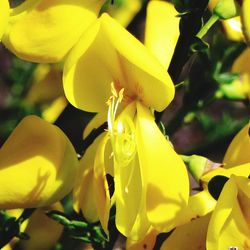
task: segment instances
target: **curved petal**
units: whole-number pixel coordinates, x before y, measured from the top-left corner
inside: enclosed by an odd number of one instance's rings
[[[126,244],[126,250],[131,250],[148,249],[154,249],[155,241],[156,243],[156,238],[159,232],[151,228],[148,230],[147,234],[143,239],[139,241],[135,241],[129,238],[127,239]]]
[[[0,180],[1,184],[0,195],[0,206],[2,209],[23,208],[29,208],[45,206],[49,205],[61,199],[70,192],[74,184],[78,162],[75,150],[70,142],[63,132],[55,126],[50,124],[35,116],[26,116],[19,124],[5,143],[0,150]]]
[[[135,105],[133,103],[128,106],[125,109],[118,117],[116,122],[117,126],[117,131],[111,132],[111,139],[114,155],[114,171],[115,193],[114,193],[116,205],[116,225],[119,231],[125,236],[129,237],[139,215],[140,209],[141,208],[144,194],[142,184],[141,175],[138,158],[136,151],[136,144],[134,136],[135,131],[134,124]],[[133,229],[137,232],[137,228]]]
[[[9,9],[9,1],[7,0],[1,0],[0,3],[1,14],[0,17],[0,42],[3,34],[4,34],[6,27],[8,23],[10,10]]]
[[[244,0],[242,3],[241,13],[241,17],[242,25],[243,29],[242,29],[245,36],[247,42],[249,43],[250,39],[250,21],[249,14],[250,4],[250,0]]]
[[[108,229],[109,213],[111,206],[110,196],[108,183],[106,179],[105,152],[106,145],[109,139],[109,137],[108,133],[104,133],[101,137],[99,145],[98,145],[95,157],[94,164],[94,194],[98,215],[100,219],[100,221],[105,232],[108,234]]]
[[[34,249],[39,250],[43,250],[50,249],[55,246],[56,243],[59,239],[63,231],[63,226],[57,222],[47,216],[44,209],[38,209],[34,211],[34,212],[31,216],[28,221],[27,227],[25,229],[25,233],[29,234],[30,239],[28,240],[21,240],[20,243],[21,249],[25,250]],[[49,207],[45,210],[52,210],[63,211],[63,207],[60,203],[56,203]],[[41,238],[43,241],[42,245],[41,243]]]
[[[194,220],[189,223],[176,228],[172,234],[166,239],[161,247],[161,250],[172,250],[170,249],[178,250],[182,250],[187,248],[187,245],[189,250],[205,250],[206,248],[206,237],[208,224],[211,216],[211,214],[202,217]]]
[[[239,16],[225,20],[222,21],[222,24],[228,38],[229,39],[233,41],[241,42],[244,41],[244,36],[243,34],[241,21]]]
[[[137,145],[141,171],[145,182],[147,186],[146,202],[148,219],[156,229],[160,231],[164,230],[169,231],[179,224],[180,215],[187,206],[189,194],[189,181],[186,168],[183,162],[163,135],[155,123],[153,116],[147,108],[142,106],[138,101],[137,106],[137,116],[136,127]]]
[[[85,139],[93,130],[98,128],[99,127],[107,121],[107,112],[99,112],[101,113],[97,113],[90,121],[85,128],[83,134],[83,139]]]
[[[122,2],[118,4],[112,5],[109,4],[107,11],[110,15],[120,23],[123,27],[127,27],[132,20],[139,11],[143,4],[141,0],[125,0],[127,1],[122,1]]]
[[[168,69],[170,62],[172,58],[179,35],[179,21],[181,19],[177,17],[178,13],[175,9],[173,4],[168,2],[160,1],[150,1],[147,8],[147,12],[145,32],[145,46],[151,50],[152,52],[158,59],[166,69]]]
[[[249,238],[250,232],[249,225],[243,215],[242,210],[243,200],[239,199],[240,191],[239,183],[243,184],[245,190],[249,193],[250,189],[249,180],[244,177],[239,177],[233,176],[225,185],[221,193],[215,209],[213,213],[209,224],[207,236],[207,249],[209,250],[216,249],[220,250],[227,249],[232,246],[238,247],[240,249],[248,249],[250,246],[250,242]],[[245,196],[244,198],[248,200],[247,203],[249,206],[250,198]],[[244,209],[250,209],[248,207]]]
[[[145,105],[161,111],[170,103],[174,95],[174,86],[168,74],[156,58],[149,53],[145,47],[128,32],[113,19],[104,13],[97,22],[91,27],[88,30],[67,58],[64,70],[64,87],[67,98],[73,105],[81,109],[92,112],[98,112],[106,110],[105,103],[109,98],[111,91],[111,83],[113,82],[118,91],[124,87],[124,101],[130,101],[134,99],[140,99]]]
[[[154,242],[158,233],[157,231],[152,228],[147,216],[146,201],[146,187],[144,182],[142,180],[142,187],[141,200],[138,212],[134,224],[130,233],[128,237],[127,244],[127,246],[131,247],[131,249],[136,249],[136,245],[138,247],[146,244],[148,247],[148,249],[152,249],[148,246],[153,245],[154,245]]]
[[[94,196],[95,196],[94,189],[94,161],[97,149],[103,135],[97,137],[95,141],[90,145],[81,159],[80,162],[76,180],[73,191],[73,203],[74,209],[78,212],[81,210],[85,218],[90,222],[95,222],[99,220],[97,209]]]
[[[125,236],[129,236],[134,225],[139,209],[141,201],[141,194],[142,190],[141,183],[141,177],[138,159],[139,158],[135,157],[127,166],[124,167],[120,166],[115,160],[114,168],[115,170],[114,174],[115,186],[115,191],[114,196],[115,194],[116,210],[116,225],[118,230]]]
[[[230,168],[234,166],[246,163],[250,163],[250,134],[249,136],[250,123],[246,124],[234,138],[228,148],[224,157],[223,161],[225,164],[225,168]]]
[[[208,182],[214,177],[217,175],[221,175],[230,178],[231,175],[243,176],[248,177],[250,173],[250,163],[246,163],[246,164],[239,165],[234,167],[231,167],[227,169],[223,168],[218,168],[214,170],[209,172],[201,177],[201,181],[206,188]]]
[[[196,194],[189,197],[188,205],[186,209],[180,215],[179,221],[181,221],[180,226],[180,227],[185,224],[197,219],[198,218],[205,216],[214,210],[216,204],[216,200],[210,195],[208,190],[206,189]]]
[[[15,54],[22,59],[29,60],[35,62],[56,62],[62,60],[68,52],[78,40],[88,26],[96,19],[104,0],[41,0],[39,1],[29,1],[29,3],[23,3],[25,7],[20,6],[13,10],[8,29],[3,39],[4,44]],[[24,11],[24,14],[20,13],[20,9]]]
[[[65,97],[64,96],[60,96],[62,97],[59,97],[51,103],[49,107],[44,109],[42,113],[42,115],[43,119],[51,123],[54,123],[58,118],[66,107],[68,103]]]
[[[31,85],[25,98],[25,101],[32,105],[41,104],[47,104],[53,101],[57,98],[64,95],[62,83],[62,72],[58,65],[41,64],[36,67],[32,76],[32,80]]]

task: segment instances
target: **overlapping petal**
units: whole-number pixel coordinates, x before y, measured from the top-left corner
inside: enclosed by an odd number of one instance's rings
[[[189,194],[189,182],[186,168],[183,162],[163,135],[155,123],[153,116],[149,110],[138,102],[137,105],[137,114],[136,129],[138,153],[143,181],[147,182],[146,198],[147,214],[150,222],[157,230],[170,230],[180,223],[179,219],[179,215],[187,205]]]
[[[169,250],[173,249],[178,250],[182,250],[187,248],[191,250],[205,250],[206,248],[206,237],[208,224],[211,216],[211,214],[196,219],[187,224],[181,226],[175,229],[173,233],[166,240],[161,247],[161,250]]]
[[[10,24],[3,38],[4,44],[14,53],[21,58],[35,62],[56,62],[62,60],[73,46],[79,39],[85,30],[97,17],[104,0],[31,0],[25,2],[11,11]]]
[[[136,147],[134,122],[134,118],[136,110],[135,103],[132,103],[126,107],[124,111],[120,114],[116,121],[115,125],[117,125],[117,131],[114,131],[115,135],[111,139],[114,155],[114,171],[115,191],[114,195],[116,204],[116,224],[119,231],[126,236],[130,235],[138,214],[141,204],[143,198],[142,180],[138,157],[136,154]]]
[[[177,17],[178,13],[172,4],[168,2],[160,1],[150,1],[147,8],[147,14],[145,32],[145,45],[158,59],[166,69],[168,68],[175,49],[176,44],[179,36],[179,18]]]
[[[9,11],[10,13],[9,6],[9,1],[7,0],[1,0],[0,3],[1,14],[0,17],[0,42],[2,37],[2,36],[5,31],[6,27],[8,23],[9,17]]]
[[[221,167],[209,172],[205,174],[201,177],[201,180],[204,186],[207,186],[207,183],[214,177],[218,175],[224,176],[230,178],[231,176],[232,175],[243,176],[247,177],[250,173],[250,163],[246,163],[237,166],[231,167],[227,169]]]
[[[70,192],[74,184],[78,162],[75,150],[70,142],[61,130],[55,126],[50,124],[35,116],[28,116],[22,120],[5,143],[0,150],[0,179],[1,183],[0,198],[0,207],[4,209],[19,208],[27,208],[47,206],[61,199]]]
[[[206,245],[208,250],[218,249],[219,250],[227,249],[232,246],[238,247],[240,249],[250,249],[250,242],[249,237],[250,233],[249,222],[249,211],[247,215],[244,213],[249,210],[250,199],[249,195],[250,191],[250,183],[248,179],[244,177],[240,177],[232,176],[228,182],[225,185],[218,201],[214,212],[213,213],[209,224],[207,236],[207,243]]]
[[[81,109],[93,112],[106,111],[105,103],[108,99],[110,95],[110,84],[113,82],[118,91],[124,87],[124,92],[125,100],[129,101],[132,98],[137,98],[145,105],[161,111],[170,103],[173,98],[174,92],[174,86],[168,74],[158,60],[148,52],[146,48],[128,32],[124,29],[114,20],[106,14],[103,14],[97,22],[91,27],[88,30],[67,58],[64,70],[64,87],[67,98],[73,105]]]
[[[108,184],[106,178],[106,166],[107,162],[104,156],[107,156],[107,152],[105,152],[107,142],[109,138],[107,133],[105,133],[96,138],[96,139],[90,146],[86,151],[80,162],[80,165],[76,181],[73,192],[74,208],[78,212],[81,210],[85,218],[90,222],[95,222],[100,220],[104,229],[107,234],[108,231],[108,226],[109,212],[111,205],[109,190]]]
[[[96,153],[96,150],[100,142],[101,138],[97,138],[93,143],[86,151],[84,155],[80,161],[79,168],[76,180],[73,191],[73,202],[74,208],[77,212],[82,211],[84,217],[90,222],[96,222],[99,218],[95,202],[94,195],[94,161]]]

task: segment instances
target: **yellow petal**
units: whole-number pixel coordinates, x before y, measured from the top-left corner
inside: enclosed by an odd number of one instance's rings
[[[42,209],[37,209],[31,216],[28,221],[27,228],[26,226],[25,233],[26,233],[30,236],[30,240],[24,240],[20,241],[20,243],[21,249],[26,250],[34,249],[39,250],[46,250],[50,249],[55,246],[56,243],[59,239],[63,231],[63,226],[46,215],[44,210]],[[46,209],[51,210],[63,211],[63,209],[60,203],[57,203],[52,206]],[[42,240],[42,245],[41,242],[41,238]]]
[[[137,156],[125,167],[119,165],[116,161],[114,165],[115,173],[114,177],[115,185],[115,191],[114,196],[115,194],[116,208],[116,225],[118,230],[125,236],[129,236],[134,225],[140,206],[142,198],[142,194],[141,177],[138,159]]]
[[[131,249],[136,249],[136,246],[141,246],[145,244],[145,242],[149,249],[151,248],[149,246],[153,244],[154,243],[150,240],[155,240],[154,236],[156,237],[157,236],[157,232],[151,228],[151,225],[147,217],[146,200],[146,192],[145,184],[142,183],[142,190],[140,206],[138,212],[137,216],[132,229],[128,237],[127,245],[128,245],[133,248]],[[151,232],[154,231],[152,235]],[[142,241],[144,242],[142,245]]]
[[[85,218],[90,222],[95,222],[99,220],[96,203],[95,204],[94,181],[94,161],[96,153],[98,146],[101,141],[102,136],[98,136],[95,140],[88,148],[80,161],[79,168],[76,180],[73,191],[73,201],[74,209],[78,212],[81,210]]]
[[[224,157],[223,161],[225,164],[225,168],[230,168],[234,166],[246,163],[250,163],[250,137],[249,133],[250,123],[246,124],[234,138],[228,148]]]
[[[187,205],[189,194],[189,181],[186,168],[183,162],[163,135],[155,123],[154,118],[148,109],[144,107],[138,102],[137,107],[137,118],[136,127],[137,145],[141,171],[145,182],[147,186],[147,192],[146,201],[148,218],[154,227],[160,231],[165,230],[167,231],[172,229],[180,223],[179,217]]]
[[[244,41],[244,36],[243,34],[241,21],[239,16],[236,17],[232,18],[231,18],[227,20],[223,20],[222,23],[222,24],[227,36],[227,38],[233,41],[241,42]]]
[[[67,58],[64,70],[64,87],[67,99],[75,106],[81,109],[92,112],[100,112],[106,110],[105,103],[110,96],[111,83],[113,82],[118,91],[124,87],[124,101],[139,98],[145,105],[161,111],[170,103],[174,95],[174,86],[168,74],[164,68],[155,57],[153,57],[145,47],[128,32],[113,19],[104,13],[97,22],[91,27],[88,30]]]
[[[106,233],[108,234],[108,229],[109,213],[111,206],[110,196],[109,191],[109,187],[106,178],[105,154],[105,150],[109,137],[108,133],[104,133],[104,134],[99,137],[101,137],[99,145],[98,145],[95,157],[94,164],[94,188],[95,200],[99,218],[103,228]]]
[[[206,188],[208,182],[214,177],[217,175],[221,175],[230,178],[231,175],[243,176],[248,177],[250,173],[250,163],[245,163],[247,164],[244,164],[233,167],[227,169],[223,168],[220,167],[214,170],[209,172],[206,174],[202,176],[201,181]]]
[[[248,179],[244,177],[240,177],[232,176],[228,182],[225,185],[221,193],[215,209],[213,213],[209,224],[207,236],[207,250],[211,250],[216,249],[220,250],[227,249],[232,246],[238,247],[240,249],[249,249],[250,245],[249,234],[250,236],[250,230],[246,220],[243,215],[241,206],[243,205],[239,198],[239,194],[240,188],[239,183],[243,184],[245,190],[249,193],[250,189],[250,184]],[[247,205],[250,202],[249,197],[247,197],[248,200]]]
[[[155,56],[156,56],[166,69],[168,68],[174,52],[175,48],[179,35],[179,18],[177,17],[178,13],[174,8],[173,4],[167,2],[161,1],[150,1],[147,8],[147,13],[145,35],[145,46],[150,49]]]
[[[91,120],[87,125],[84,130],[83,135],[83,139],[85,139],[93,130],[98,128],[99,127],[104,123],[107,121],[107,112],[100,112],[102,113],[97,113]]]
[[[151,228],[148,232],[144,239],[139,241],[134,241],[130,239],[127,239],[126,244],[126,250],[140,250],[149,249],[153,249],[156,241],[156,238],[159,232]]]
[[[247,42],[249,43],[250,39],[250,21],[249,14],[250,4],[250,0],[245,0],[242,2],[241,15],[241,19],[243,28],[243,32],[245,36]]]
[[[248,63],[247,62],[249,61],[250,57],[250,48],[247,48],[240,54],[234,62],[232,68],[232,72],[241,73],[249,73],[250,71],[250,67]]]
[[[60,96],[62,97],[59,97],[51,103],[49,107],[45,108],[42,113],[42,118],[51,123],[54,123],[66,107],[68,103],[65,97],[64,96]]]
[[[96,19],[104,0],[41,0],[36,2],[32,1],[24,2],[25,7],[20,6],[12,11],[10,22],[7,32],[3,39],[4,44],[14,53],[19,57],[23,59],[35,62],[56,62],[62,60],[68,52],[78,40],[88,26]],[[24,13],[20,12],[20,8]]]
[[[9,1],[7,0],[0,0],[0,7],[1,11],[0,20],[0,42],[3,34],[4,34],[9,18]]]
[[[74,184],[78,162],[74,148],[68,139],[60,129],[55,126],[50,124],[35,116],[28,116],[22,120],[5,143],[0,150],[0,180],[1,184],[0,195],[0,207],[4,209],[19,208],[28,208],[46,206],[51,204],[61,199],[70,192]]]
[[[132,20],[139,11],[142,6],[142,1],[140,0],[128,0],[124,1],[120,2],[122,3],[111,5],[110,3],[107,10],[107,11],[110,15],[120,23],[123,27],[127,27]]]
[[[58,97],[64,95],[62,83],[62,74],[61,70],[58,65],[41,64],[36,67],[36,68],[33,74],[32,79],[31,85],[25,98],[25,101],[32,105],[43,104],[49,103],[53,101]]]
[[[206,236],[208,224],[211,216],[211,214],[202,217],[194,220],[189,223],[176,228],[172,234],[165,241],[161,247],[161,250],[182,250],[187,248],[187,246],[189,250],[206,250]]]
[[[179,221],[181,221],[180,225],[188,223],[193,220],[199,218],[208,214],[212,211],[214,210],[216,204],[216,200],[210,195],[207,189],[204,190],[196,194],[189,197],[188,205],[186,209],[180,215]]]

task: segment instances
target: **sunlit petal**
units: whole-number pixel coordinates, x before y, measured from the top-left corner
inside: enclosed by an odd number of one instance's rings
[[[9,7],[9,1],[7,0],[0,0],[0,8],[1,12],[0,19],[0,42],[2,37],[2,36],[6,28],[9,18],[9,12],[10,14]]]
[[[130,239],[127,239],[126,244],[126,250],[136,250],[149,249],[153,249],[155,244],[157,235],[158,235],[158,231],[155,230],[151,228],[148,232],[146,236],[142,239],[144,240],[136,241],[134,241]]]
[[[175,49],[176,44],[179,36],[179,22],[180,18],[177,17],[178,13],[172,4],[168,2],[160,1],[150,1],[148,5],[145,32],[145,46],[150,49],[163,65],[166,69],[168,68]]]
[[[63,59],[64,57],[72,47],[78,40],[88,26],[96,19],[104,0],[42,0],[38,1],[26,1],[29,3],[24,2],[25,7],[20,6],[13,10],[11,14],[10,23],[7,32],[3,38],[4,44],[14,53],[23,59],[30,60],[36,62],[56,62]]]
[[[107,121],[107,112],[100,112],[102,113],[97,113],[90,121],[85,128],[83,134],[83,139],[85,139],[93,130],[98,128],[99,127]]]
[[[73,191],[73,201],[74,209],[78,212],[81,210],[85,218],[90,222],[95,222],[99,219],[96,205],[94,195],[94,161],[98,145],[101,141],[101,136],[99,136],[88,148],[80,161],[79,168],[76,180]]]
[[[206,237],[208,224],[211,216],[211,214],[208,214],[208,215],[198,218],[194,220],[189,223],[176,228],[172,234],[166,239],[161,248],[161,250],[182,250],[187,248],[187,246],[189,250],[206,250]]]
[[[173,99],[174,91],[174,86],[169,76],[163,66],[149,53],[145,47],[128,32],[113,19],[104,13],[99,20],[90,28],[81,39],[78,44],[72,51],[66,61],[64,72],[64,87],[67,98],[73,105],[81,109],[92,112],[106,111],[105,103],[108,99],[110,95],[110,86],[112,82],[118,90],[124,87],[124,101],[130,101],[130,98],[136,98],[141,100],[144,105],[149,106],[159,111],[163,110]]]
[[[106,233],[108,233],[109,209],[110,211],[111,205],[109,190],[109,187],[106,178],[105,154],[105,151],[106,145],[109,139],[109,137],[108,133],[104,133],[104,134],[100,136],[100,142],[98,145],[95,157],[94,164],[94,197],[96,205],[99,218],[103,228]]]
[[[206,174],[202,176],[201,181],[202,184],[205,189],[206,189],[209,181],[214,177],[218,175],[224,176],[229,178],[233,175],[240,176],[248,177],[250,173],[250,163],[245,163],[247,164],[244,164],[229,168],[228,169],[222,168],[221,167],[209,172]]]
[[[232,18],[225,20],[222,21],[223,27],[225,31],[228,38],[229,39],[233,41],[241,42],[244,41],[244,36],[243,34],[241,21],[239,16]]]
[[[244,185],[244,192],[245,190],[248,194],[250,190],[250,184],[248,179],[244,177],[240,177],[232,176],[228,182],[225,185],[221,193],[214,212],[213,213],[209,224],[207,236],[207,249],[210,250],[216,249],[221,250],[234,246],[240,249],[249,249],[250,245],[249,234],[250,236],[249,222],[245,219],[250,219],[244,217],[243,210],[244,205],[249,205],[250,201],[249,196],[243,195],[241,189]],[[249,209],[249,207],[245,207],[245,211]]]
[[[249,134],[250,124],[246,124],[237,135],[236,135],[231,143],[228,148],[224,157],[223,161],[225,164],[225,168],[230,168],[234,166],[246,163],[250,163],[250,136]]]
[[[147,192],[146,201],[148,217],[149,220],[156,229],[163,230],[170,230],[180,223],[178,220],[180,214],[187,205],[189,193],[189,182],[186,168],[183,162],[163,135],[155,123],[154,118],[150,111],[139,103],[137,104],[137,116],[136,129],[138,153],[142,173],[144,180],[147,184]]]
[[[16,208],[26,208],[39,207],[49,205],[61,199],[70,192],[74,184],[78,162],[75,150],[72,145],[62,131],[55,126],[50,124],[35,116],[28,116],[22,120],[5,143],[0,150],[0,180],[1,184],[0,195],[0,207],[5,209]]]

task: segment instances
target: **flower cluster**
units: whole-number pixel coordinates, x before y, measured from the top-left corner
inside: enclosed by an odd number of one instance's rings
[[[164,232],[170,233],[162,244],[160,249],[209,249],[229,249],[234,246],[240,249],[250,249],[250,179],[250,137],[248,124],[237,134],[228,148],[221,164],[214,164],[205,157],[181,155],[177,153],[156,116],[163,113],[175,97],[174,74],[182,67],[181,62],[191,53],[188,47],[204,46],[205,42],[201,40],[204,31],[196,32],[191,40],[184,41],[183,22],[190,21],[195,8],[187,9],[183,1],[174,1],[175,5],[165,1],[152,0],[148,2],[128,0],[117,12],[108,0],[27,0],[12,8],[11,1],[0,0],[0,41],[9,51],[22,60],[40,64],[35,71],[33,77],[37,84],[28,90],[25,102],[43,106],[42,115],[44,119],[34,115],[27,116],[19,123],[0,149],[0,209],[5,221],[0,229],[0,246],[17,243],[12,239],[15,235],[21,239],[27,234],[31,238],[18,244],[25,249],[50,249],[58,240],[62,232],[62,224],[75,238],[99,247],[100,240],[91,240],[93,231],[107,242],[113,238],[111,227],[114,215],[115,228],[127,239],[126,249],[153,249],[158,235]],[[248,0],[243,0],[242,7],[234,1],[220,0],[217,4],[210,1],[209,6],[214,12],[215,20],[222,19],[228,38],[248,44],[249,36]],[[238,58],[234,58],[231,70],[226,76],[234,79],[221,84],[214,96],[247,101],[250,97],[249,68],[247,61],[250,54],[247,47]],[[55,121],[68,103],[84,112],[94,113],[93,117],[83,129],[83,143],[92,138],[81,153],[61,129],[51,123]],[[142,6],[147,7],[144,45],[123,27]],[[11,209],[24,209],[10,225]],[[199,192],[190,194],[194,186],[190,182],[191,174],[199,184]],[[244,34],[234,33],[235,22],[242,22]],[[63,198],[69,201],[72,219],[66,212],[68,205],[60,206]],[[187,53],[181,58],[175,58],[179,48]],[[217,67],[213,75],[215,80],[222,79]],[[25,230],[20,224],[29,217]],[[179,79],[187,71],[184,66],[179,75]],[[192,114],[183,112],[186,120]],[[44,228],[37,226],[42,219]],[[76,126],[71,118],[69,126]],[[98,129],[100,133],[91,138]]]

